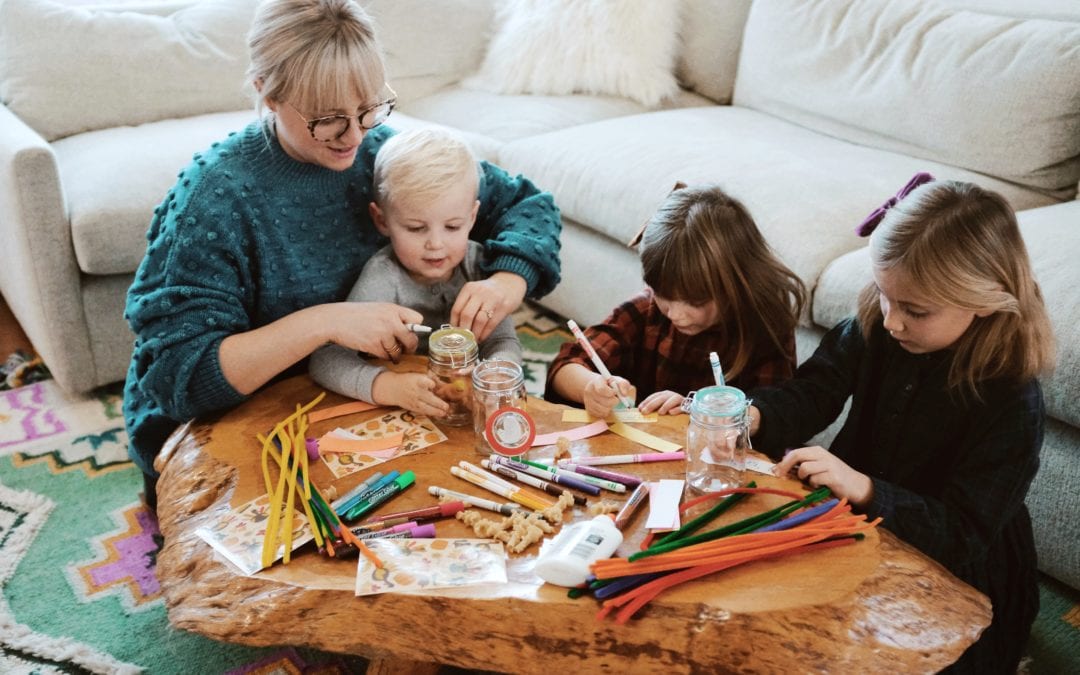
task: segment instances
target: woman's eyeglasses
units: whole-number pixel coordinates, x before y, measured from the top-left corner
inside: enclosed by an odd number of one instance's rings
[[[337,140],[348,131],[351,121],[355,119],[359,127],[364,130],[374,129],[385,122],[396,105],[396,92],[387,84],[386,89],[391,94],[388,98],[365,109],[354,115],[336,114],[310,119],[306,117],[290,103],[287,104],[304,120],[313,139],[322,142],[329,142]]]

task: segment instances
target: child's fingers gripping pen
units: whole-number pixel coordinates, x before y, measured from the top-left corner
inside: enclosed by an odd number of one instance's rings
[[[622,395],[614,385],[612,375],[605,365],[601,360],[593,347],[574,320],[570,319],[567,324],[576,340],[582,347],[593,363],[598,372],[603,376],[608,384],[615,392],[618,398],[627,409],[634,409],[634,402],[629,397]]]

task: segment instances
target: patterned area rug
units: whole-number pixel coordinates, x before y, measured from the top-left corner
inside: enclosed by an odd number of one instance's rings
[[[141,473],[127,460],[126,437],[120,417],[120,383],[75,400],[62,394],[51,380],[45,379],[0,393],[0,673],[234,673],[238,674],[362,673],[367,665],[363,659],[288,647],[258,649],[217,642],[169,627],[161,591],[154,573],[155,557],[161,542],[156,522],[140,501]],[[549,360],[569,335],[560,321],[526,307],[514,316],[524,350],[527,385],[533,395],[541,394]]]
[[[169,626],[154,566],[160,539],[155,520],[140,502],[141,475],[126,458],[126,438],[120,418],[120,385],[110,386],[82,399],[65,398],[49,379],[0,393],[0,673],[208,673],[262,674],[361,673],[367,665],[363,659],[289,647],[251,648],[216,642]],[[1080,673],[1080,593],[1047,577],[1040,585],[1041,609],[1031,637],[1025,671],[1032,673]],[[524,351],[529,393],[541,395],[548,364],[560,345],[570,337],[561,320],[527,308],[514,316]],[[467,672],[454,668],[444,668],[445,674]]]

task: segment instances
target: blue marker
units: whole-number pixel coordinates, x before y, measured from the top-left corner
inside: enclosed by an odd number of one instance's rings
[[[716,352],[710,352],[709,358],[712,371],[714,376],[716,386],[725,386],[725,380],[718,355]]]
[[[395,478],[389,483],[374,491],[365,499],[352,508],[344,517],[348,520],[354,520],[362,516],[412,485],[415,481],[415,476],[413,470],[409,470]]]
[[[343,517],[358,504],[373,494],[373,493],[389,484],[401,474],[396,469],[381,477],[368,488],[350,498],[334,508],[339,517]]]

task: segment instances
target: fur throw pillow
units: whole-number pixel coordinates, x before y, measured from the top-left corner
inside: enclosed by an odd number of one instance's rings
[[[518,94],[567,95],[574,93],[622,96],[652,107],[676,93],[677,85],[674,73],[679,41],[679,3],[668,0],[506,0],[498,5],[495,31],[479,73],[465,81],[465,86],[497,93]]]

